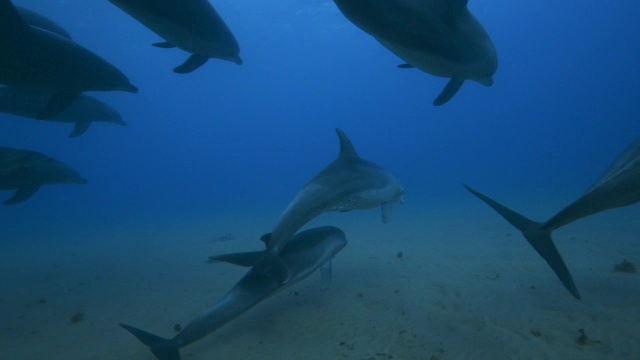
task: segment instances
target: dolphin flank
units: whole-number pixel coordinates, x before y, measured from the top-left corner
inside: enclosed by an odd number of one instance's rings
[[[239,55],[240,49],[234,36],[226,24],[213,7],[208,0],[108,0],[113,4],[118,7],[167,41],[152,44],[160,48],[170,48],[177,47],[192,54],[183,64],[175,68],[174,72],[183,74],[192,72],[207,62],[209,58],[215,58],[232,62],[241,65],[242,61]]]
[[[74,102],[60,113],[45,120],[50,121],[64,123],[73,123],[74,127],[69,137],[73,138],[82,135],[89,127],[93,121],[106,122],[126,126],[126,123],[118,112],[107,104],[93,97],[81,93]],[[48,100],[48,94],[36,91],[12,87],[0,87],[0,112],[8,113],[18,116],[35,119],[40,109],[45,105]]]
[[[84,91],[110,91],[117,90],[136,93],[138,89],[130,83],[127,77],[114,66],[95,54],[65,37],[48,30],[29,25],[20,15],[10,0],[0,0],[0,84],[47,92],[51,94],[46,104],[37,115],[37,119],[46,119],[58,114],[66,108]]]
[[[14,205],[25,201],[32,197],[40,188],[42,185],[53,184],[85,184],[88,182],[79,175],[76,171],[65,164],[38,152],[16,149],[5,147],[0,147],[0,190],[15,190],[14,195],[3,203],[6,205]]]
[[[361,29],[368,33],[389,50],[407,63],[398,67],[405,68],[414,67],[435,76],[450,78],[449,82],[439,96],[432,103],[437,106],[445,104],[456,94],[465,80],[472,80],[486,86],[493,85],[493,76],[497,69],[498,62],[496,50],[489,36],[481,24],[467,9],[467,0],[333,0],[345,17]]]
[[[215,331],[259,303],[287,286],[274,280],[274,276],[258,271],[254,267],[226,294],[212,307],[193,320],[177,335],[171,339],[165,339],[125,324],[120,325],[149,347],[153,354],[160,360],[180,360],[179,349],[195,342]],[[304,279],[320,268],[321,272],[321,290],[327,290],[331,276],[331,260],[347,243],[344,232],[338,228],[332,227],[320,227],[301,232],[294,236],[280,254],[282,260],[291,271],[291,280],[288,285],[294,284]],[[224,261],[244,266],[250,266],[260,259],[264,251],[221,255],[209,257],[211,261]],[[268,235],[263,238],[268,245]]]
[[[269,269],[269,273],[278,275],[279,279],[286,282],[288,278],[288,270],[277,259],[278,254],[296,232],[308,222],[324,212],[331,211],[345,212],[358,209],[367,209],[380,206],[382,211],[382,220],[385,224],[390,221],[393,202],[403,202],[403,188],[398,180],[393,174],[381,167],[358,156],[350,140],[342,130],[335,129],[340,141],[340,152],[338,158],[317,174],[301,189],[281,215],[273,230],[265,258],[270,258],[264,263],[270,267],[277,266],[279,270]]]

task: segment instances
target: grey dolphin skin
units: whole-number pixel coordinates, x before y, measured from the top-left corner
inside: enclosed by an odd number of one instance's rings
[[[51,93],[50,99],[37,115],[37,119],[46,119],[61,112],[72,103],[83,91],[107,91],[118,90],[136,93],[138,89],[130,83],[126,76],[114,66],[83,47],[64,37],[52,32],[28,25],[20,15],[10,0],[0,0],[0,84],[42,91]]]
[[[610,209],[631,205],[640,201],[640,138],[634,142],[612,163],[608,169],[584,195],[566,207],[544,223],[532,221],[465,185],[467,189],[494,209],[516,228],[521,231],[526,239],[545,260],[572,295],[580,300],[580,295],[572,277],[554,243],[550,234],[555,230],[576,220]]]
[[[393,174],[381,167],[358,156],[350,140],[342,130],[336,129],[340,142],[340,152],[338,158],[312,178],[298,193],[281,215],[279,221],[274,227],[265,258],[264,265],[269,267],[268,273],[277,274],[279,279],[286,282],[289,277],[288,270],[277,260],[278,254],[296,232],[312,219],[324,212],[331,211],[345,212],[358,209],[367,209],[381,206],[382,212],[382,222],[390,222],[392,203],[397,202],[403,202],[403,187]],[[275,265],[279,270],[271,269]]]
[[[161,360],[176,360],[180,359],[179,349],[195,342],[215,331],[283,288],[288,286],[274,280],[274,277],[252,268],[237,284],[212,307],[193,320],[177,335],[171,339],[165,339],[128,325],[119,324],[130,332],[143,343],[148,346],[156,357]],[[282,259],[291,271],[291,285],[301,281],[320,268],[321,272],[321,289],[326,290],[329,284],[331,273],[331,260],[347,243],[344,232],[338,228],[332,227],[318,227],[298,233],[281,252]],[[245,266],[249,266],[259,259],[264,251],[246,253],[230,254],[210,257],[210,261],[224,261]]]
[[[466,0],[334,0],[344,16],[361,29],[371,35],[389,50],[408,63],[398,66],[402,68],[414,67],[435,76],[450,78],[449,82],[439,96],[434,100],[433,105],[443,105],[455,95],[465,80],[472,80],[486,86],[491,86],[498,65],[497,52],[489,36],[481,24],[468,10]]]
[[[79,175],[76,171],[65,164],[52,158],[40,153],[32,151],[16,149],[5,147],[0,147],[0,190],[16,190],[13,196],[4,202],[5,205],[12,205],[20,203],[27,200],[32,197],[34,193],[38,191],[41,186],[49,184],[85,184],[88,182]]]
[[[170,48],[177,47],[192,54],[186,62],[173,69],[177,73],[190,73],[207,62],[209,58],[215,58],[232,62],[241,65],[242,61],[239,55],[239,46],[233,34],[208,0],[108,0],[113,4],[118,7],[167,41],[152,45],[162,48]]]
[[[74,123],[74,128],[68,137],[73,138],[82,135],[89,127],[93,121],[106,122],[126,126],[126,123],[118,112],[110,106],[103,102],[93,97],[81,93],[80,96],[68,107],[59,114],[53,116],[46,120],[54,122],[67,123]],[[23,89],[12,87],[0,87],[0,112],[11,114],[23,117],[35,119],[39,110],[45,105],[48,99],[48,94],[36,91]]]
[[[20,15],[29,25],[55,33],[66,38],[71,39],[70,34],[61,26],[55,22],[48,18],[31,10],[22,7],[16,6],[17,11]]]

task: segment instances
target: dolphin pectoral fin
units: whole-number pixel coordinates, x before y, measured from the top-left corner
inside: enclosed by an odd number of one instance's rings
[[[387,203],[383,203],[381,206],[382,222],[385,224],[390,222],[391,220],[392,208],[392,204],[393,203],[389,202]]]
[[[413,65],[406,63],[398,65],[397,64],[397,68],[405,69],[416,68]]]
[[[193,54],[181,65],[177,67],[172,70],[176,73],[184,74],[189,73],[195,70],[207,62],[209,58],[198,54]]]
[[[31,184],[25,183],[17,189],[13,196],[4,202],[4,205],[12,205],[20,203],[25,201],[32,197],[40,188],[40,184]]]
[[[128,331],[144,344],[149,347],[153,354],[160,360],[180,360],[179,346],[173,340],[165,339],[147,332],[124,324],[120,324],[121,327]]]
[[[253,252],[236,253],[210,256],[208,262],[212,263],[215,262],[224,262],[245,267],[250,267],[256,264],[261,257],[264,253],[264,251],[256,251]]]
[[[433,106],[440,106],[448,102],[458,91],[463,84],[465,79],[451,78],[450,80],[442,91],[438,96],[433,102]]]
[[[322,265],[320,269],[321,281],[321,291],[326,291],[329,287],[331,281],[332,273],[332,262],[333,261],[329,260]]]
[[[74,126],[74,128],[68,137],[70,138],[74,138],[79,136],[85,133],[90,126],[91,125],[91,121],[87,120],[82,120],[84,121],[77,121]]]
[[[153,43],[152,46],[159,48],[169,49],[171,48],[175,48],[175,45],[172,44],[168,42],[156,42],[158,43]]]
[[[53,94],[49,100],[37,115],[35,119],[40,120],[48,119],[54,116],[59,114],[63,111],[69,106],[77,99],[80,94],[79,92],[67,91],[62,91]]]
[[[519,230],[530,244],[549,265],[568,291],[577,299],[581,298],[579,292],[567,267],[555,245],[551,237],[551,231],[540,228],[542,224],[531,220],[500,204],[466,185],[464,185],[466,189],[490,206],[511,224]]]

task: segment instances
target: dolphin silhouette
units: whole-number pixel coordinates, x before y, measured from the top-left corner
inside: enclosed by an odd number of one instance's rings
[[[551,234],[554,230],[580,219],[610,209],[632,205],[640,201],[640,138],[626,148],[587,192],[544,223],[533,221],[500,204],[466,185],[464,185],[470,192],[482,200],[495,210],[522,233],[527,240],[549,265],[568,291],[575,297],[581,299],[580,294],[568,269],[554,243]]]
[[[233,34],[208,0],[108,0],[125,12],[167,41],[153,44],[154,46],[162,48],[170,48],[177,47],[192,54],[186,62],[174,69],[175,73],[190,73],[207,62],[209,58],[216,58],[232,62],[241,65],[242,61],[239,55],[239,46]]]
[[[340,142],[340,152],[338,158],[312,178],[298,193],[281,215],[273,230],[267,251],[264,256],[266,260],[263,265],[271,267],[276,266],[279,270],[269,269],[269,273],[278,275],[279,279],[286,282],[289,277],[287,268],[281,262],[277,261],[278,254],[296,232],[308,222],[324,212],[331,211],[345,212],[358,209],[367,209],[381,206],[382,212],[382,220],[385,224],[390,221],[393,202],[403,202],[403,187],[393,174],[379,166],[358,156],[350,140],[342,130],[336,129]],[[261,267],[259,262],[256,266]]]
[[[456,94],[465,80],[472,80],[486,86],[493,85],[493,76],[497,69],[498,62],[496,50],[488,34],[479,22],[468,10],[466,0],[335,0],[336,4],[345,17],[361,29],[369,34],[394,54],[408,63],[398,66],[404,68],[414,67],[435,76],[450,78],[449,82],[433,103],[437,106],[445,104]]]
[[[80,94],[76,100],[60,113],[45,120],[49,121],[63,123],[74,123],[74,128],[68,137],[73,138],[82,135],[89,127],[93,121],[106,122],[126,126],[126,123],[118,112],[107,104],[89,95]],[[47,93],[13,87],[0,87],[0,112],[12,114],[18,116],[35,119],[38,113],[48,100],[49,96]]]
[[[27,200],[33,196],[43,185],[52,184],[85,184],[88,182],[78,174],[74,169],[63,163],[38,152],[17,149],[5,147],[0,147],[0,190],[16,190],[13,196],[4,202],[5,205],[13,205]]]
[[[165,339],[125,324],[120,325],[149,347],[153,354],[160,360],[180,360],[179,349],[195,342],[210,334],[283,288],[301,281],[320,268],[321,272],[321,290],[327,290],[331,276],[331,260],[347,243],[344,232],[337,227],[320,227],[300,232],[292,238],[280,254],[281,260],[285,262],[291,273],[291,281],[285,285],[266,274],[253,268],[226,294],[212,307],[193,320],[177,335],[171,339]],[[223,261],[244,266],[250,266],[260,259],[264,251],[230,254],[209,257],[211,261]],[[263,236],[263,240],[268,244],[268,236]]]
[[[136,93],[138,89],[130,83],[128,79],[122,72],[102,58],[67,38],[50,31],[29,25],[20,15],[10,0],[0,0],[0,84],[42,91],[51,93],[50,99],[37,115],[37,119],[47,119],[61,112],[72,103],[83,91],[110,91],[117,90]]]

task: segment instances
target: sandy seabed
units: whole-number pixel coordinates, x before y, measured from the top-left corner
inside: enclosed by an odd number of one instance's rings
[[[582,294],[582,301],[573,298],[520,234],[484,204],[471,200],[462,207],[397,208],[392,223],[383,226],[376,211],[323,215],[309,225],[336,225],[346,232],[349,244],[333,261],[333,279],[328,291],[320,293],[318,273],[270,298],[226,326],[181,351],[183,359],[634,359],[640,358],[640,274],[613,272],[613,266],[624,259],[640,264],[640,206],[619,209],[585,219],[556,232],[554,237]],[[145,346],[117,325],[120,321],[164,337],[173,337],[175,323],[183,326],[218,300],[247,270],[227,264],[206,264],[207,255],[260,249],[259,236],[270,229],[276,218],[250,214],[205,215],[199,218],[115,227],[82,234],[73,239],[40,239],[0,245],[0,359],[54,360],[59,359],[155,359]],[[588,338],[579,342],[581,328]]]

